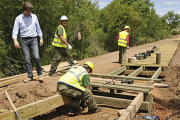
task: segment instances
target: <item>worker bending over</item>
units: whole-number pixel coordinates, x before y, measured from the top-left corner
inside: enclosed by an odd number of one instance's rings
[[[119,63],[122,64],[126,62],[126,49],[129,49],[129,35],[130,27],[129,26],[125,26],[124,29],[124,31],[118,33],[120,34],[115,38],[118,40],[119,57]]]
[[[88,112],[91,113],[97,112],[101,111],[101,107],[97,106],[96,102],[90,89],[89,90],[90,84],[90,77],[88,73],[91,73],[94,67],[94,66],[92,62],[86,62],[83,67],[81,66],[75,66],[77,65],[72,66],[68,72],[62,76],[60,78],[57,85],[57,89],[60,93],[64,95],[71,96],[72,98],[72,100],[70,104],[70,112],[67,114],[71,115],[75,115],[80,114],[80,107],[81,101],[85,101],[88,107]]]
[[[61,61],[62,57],[63,57],[67,60],[70,65],[74,65],[74,61],[72,57],[67,49],[67,47],[70,51],[72,48],[72,47],[67,41],[67,35],[65,30],[66,24],[67,26],[68,18],[64,15],[63,15],[60,20],[61,25],[58,26],[56,32],[55,31],[54,41],[52,42],[52,46],[53,45],[55,49],[55,53],[52,64],[51,63],[51,68],[49,72],[49,76],[50,75],[54,74],[58,66]]]

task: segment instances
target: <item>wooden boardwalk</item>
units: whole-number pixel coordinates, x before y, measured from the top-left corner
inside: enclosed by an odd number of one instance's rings
[[[160,48],[156,51],[155,52],[155,53],[152,53],[151,56],[147,57],[148,58],[141,60],[136,61],[138,62],[128,63],[121,64],[124,66],[140,66],[155,67],[168,67],[168,65],[172,58],[179,45],[180,41],[180,38],[178,38],[174,40],[158,47]],[[160,64],[156,64],[156,53],[162,53],[161,54],[161,62]],[[145,50],[144,52],[146,52]]]

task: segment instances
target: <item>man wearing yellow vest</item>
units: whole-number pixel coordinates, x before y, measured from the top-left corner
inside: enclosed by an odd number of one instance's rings
[[[80,107],[81,101],[85,101],[88,107],[88,113],[93,113],[101,111],[101,107],[97,106],[96,102],[90,89],[89,90],[90,82],[90,77],[88,73],[91,73],[94,67],[93,63],[88,61],[88,62],[85,63],[83,67],[81,66],[75,66],[77,65],[72,66],[68,72],[62,76],[60,78],[57,85],[57,89],[62,95],[71,96],[72,98],[72,100],[70,104],[70,112],[67,114],[71,116],[76,115],[81,113],[80,111]]]
[[[124,29],[124,31],[120,32],[118,36],[116,38],[118,41],[119,57],[119,63],[121,64],[125,62],[126,62],[126,49],[129,49],[129,35],[130,27],[129,26],[125,26]]]
[[[70,51],[72,48],[72,47],[67,41],[67,35],[65,30],[66,24],[67,26],[68,18],[64,15],[63,15],[60,20],[61,21],[61,25],[58,26],[56,31],[55,33],[54,40],[52,44],[55,48],[55,53],[53,61],[51,65],[51,70],[50,68],[49,75],[50,75],[54,74],[63,56],[66,60],[67,60],[70,65],[74,65],[74,61],[72,57],[67,49],[67,47]]]

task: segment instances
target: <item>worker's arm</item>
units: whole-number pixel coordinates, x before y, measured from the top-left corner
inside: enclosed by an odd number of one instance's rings
[[[20,48],[19,42],[17,41],[17,37],[19,30],[19,20],[17,16],[14,23],[14,25],[12,35],[12,39],[14,40],[14,44],[15,48]]]
[[[89,74],[85,75],[84,75],[82,80],[83,82],[83,84],[86,89],[90,89],[90,78]]]
[[[129,36],[128,34],[126,38],[127,42],[127,49],[129,49]]]
[[[90,89],[90,87],[89,86],[85,86],[86,89]]]
[[[61,41],[67,45],[68,47],[69,43],[63,38],[63,30],[62,26],[59,26],[57,31],[57,35],[60,37]]]
[[[67,45],[68,47],[69,43],[67,43],[67,42],[63,37],[61,34],[60,37],[61,41]]]
[[[38,18],[36,18],[36,27],[37,33],[40,38],[40,46],[44,45],[43,44],[43,36],[39,23]]]
[[[19,50],[20,46],[19,43],[15,37],[14,39],[14,44],[15,48],[18,48]]]

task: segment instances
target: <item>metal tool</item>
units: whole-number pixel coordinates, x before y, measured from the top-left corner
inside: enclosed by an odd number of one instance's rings
[[[111,81],[107,81],[102,85],[105,85],[111,83]]]
[[[121,83],[133,84],[134,83],[134,79],[130,79],[126,78],[122,80],[121,79]]]
[[[9,90],[5,90],[5,92],[4,92],[6,95],[10,103],[13,108],[13,109],[15,112],[19,120],[21,120],[21,119],[18,112],[17,111],[17,110],[12,101],[7,91]]]
[[[115,85],[115,81],[112,76],[112,81],[107,81],[102,85],[104,85],[108,84],[112,82],[113,85]]]

